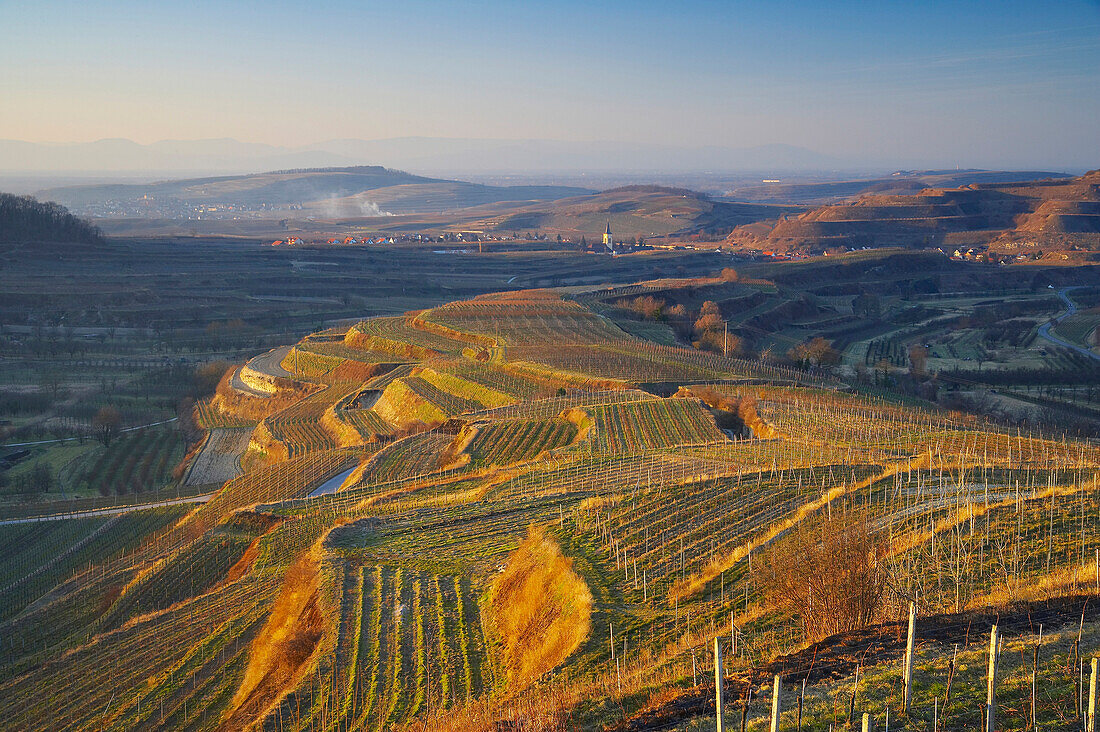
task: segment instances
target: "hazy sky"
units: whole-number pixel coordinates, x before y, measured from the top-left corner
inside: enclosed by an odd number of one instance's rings
[[[422,0],[274,2],[171,2],[0,0],[0,138],[68,142],[122,136],[139,142],[218,137],[296,146],[328,139],[411,136],[538,138],[748,146],[777,142],[799,145],[832,155],[963,165],[1100,166],[1100,2],[1007,0],[934,2],[720,1],[436,2]]]

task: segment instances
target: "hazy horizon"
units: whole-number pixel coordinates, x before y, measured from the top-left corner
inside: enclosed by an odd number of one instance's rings
[[[1046,6],[1023,2],[933,3],[875,6],[852,2],[718,3],[695,0],[686,4],[608,3],[595,8],[576,2],[513,4],[490,2],[458,5],[427,0],[382,7],[339,1],[320,4],[187,4],[15,2],[0,8],[10,41],[0,50],[6,103],[0,110],[0,139],[45,143],[80,143],[123,138],[144,145],[158,141],[229,139],[296,150],[331,141],[418,137],[748,149],[788,144],[854,165],[1066,169],[1095,167],[1100,151],[1094,123],[1100,111],[1100,2],[1078,0]]]

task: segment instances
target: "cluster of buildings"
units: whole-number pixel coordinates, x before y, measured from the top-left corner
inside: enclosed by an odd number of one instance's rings
[[[342,239],[334,237],[323,241],[309,240],[305,240],[299,237],[289,237],[284,240],[276,240],[271,242],[269,246],[289,246],[304,245],[315,246],[323,244],[332,245],[358,245],[381,244],[391,244],[395,243],[395,238],[382,236],[374,237],[363,237],[347,236]]]
[[[1012,254],[991,252],[987,249],[970,247],[971,248],[957,248],[948,256],[955,261],[964,261],[997,264],[1010,264],[1016,262],[1038,261],[1042,256],[1042,252],[1037,250],[1014,255]],[[939,248],[940,252],[946,254],[943,250]]]
[[[310,246],[333,245],[390,245],[398,243],[479,243],[485,241],[502,240],[506,237],[494,237],[474,232],[464,232],[459,234],[447,233],[433,236],[417,233],[410,234],[369,236],[363,235],[350,235],[342,237],[333,237],[323,240],[307,240],[300,237],[289,236],[284,240],[271,241],[269,246],[285,246],[306,245]]]

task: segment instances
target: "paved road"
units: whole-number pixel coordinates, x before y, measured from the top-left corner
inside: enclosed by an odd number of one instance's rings
[[[292,379],[293,375],[281,366],[281,362],[291,350],[292,345],[284,345],[276,348],[255,357],[248,362],[246,366],[256,372],[275,378],[283,378]],[[239,370],[231,376],[230,384],[235,390],[253,396],[264,398],[270,397],[271,393],[260,391],[249,386],[240,378]]]
[[[291,378],[294,376],[280,365],[281,363],[291,350],[292,346],[286,345],[271,350],[252,359],[247,365],[253,370],[273,377],[282,378]]]
[[[1076,305],[1068,296],[1069,291],[1082,288],[1080,286],[1062,288],[1057,294],[1067,306],[1067,311],[1056,317],[1053,321],[1041,325],[1038,330],[1038,335],[1050,342],[1096,360],[1100,360],[1100,356],[1091,350],[1065,340],[1055,335],[1051,331],[1052,327],[1071,315],[1075,314],[1078,309]]]
[[[80,518],[93,518],[116,515],[163,506],[192,503],[204,503],[210,500],[214,494],[206,494],[197,496],[149,503],[69,513],[55,514],[25,518],[0,520],[0,525],[22,524]]]
[[[260,398],[269,398],[272,394],[260,391],[249,386],[240,377],[240,369],[236,369],[230,379],[230,386],[235,390],[241,393]]]

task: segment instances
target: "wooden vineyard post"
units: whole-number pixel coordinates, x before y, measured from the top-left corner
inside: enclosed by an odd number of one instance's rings
[[[855,706],[859,685],[859,680],[861,672],[861,666],[857,665],[852,692],[850,699],[848,713],[848,719],[846,725],[849,729],[854,722]]]
[[[991,627],[987,677],[987,694],[984,718],[984,726],[985,732],[995,732],[995,692],[997,680],[997,660],[999,641],[999,627],[995,624]]]
[[[864,713],[862,716],[862,732],[873,732],[873,724],[869,713]]]
[[[724,685],[723,662],[719,638],[717,636],[714,640],[715,676],[715,694],[716,728],[717,732],[725,732],[724,717]]]
[[[804,701],[807,678],[804,677],[802,681],[801,690],[798,701],[797,716],[797,731],[801,732],[802,728],[803,715]]]
[[[1097,732],[1096,718],[1097,714],[1098,672],[1100,672],[1100,659],[1094,657],[1091,661],[1091,668],[1088,697],[1086,724],[1086,732]]]
[[[779,725],[781,706],[781,691],[782,683],[780,674],[776,674],[774,678],[771,715],[771,732],[779,732]]]
[[[1043,625],[1040,623],[1038,640],[1034,649],[1033,656],[1033,667],[1031,677],[1031,726],[1033,730],[1038,729],[1037,720],[1037,676],[1039,655],[1042,641],[1043,629]]]
[[[911,601],[909,611],[909,619],[905,660],[904,669],[904,710],[907,715],[909,714],[912,694],[912,677],[914,661],[915,628],[916,624],[916,603]]]

